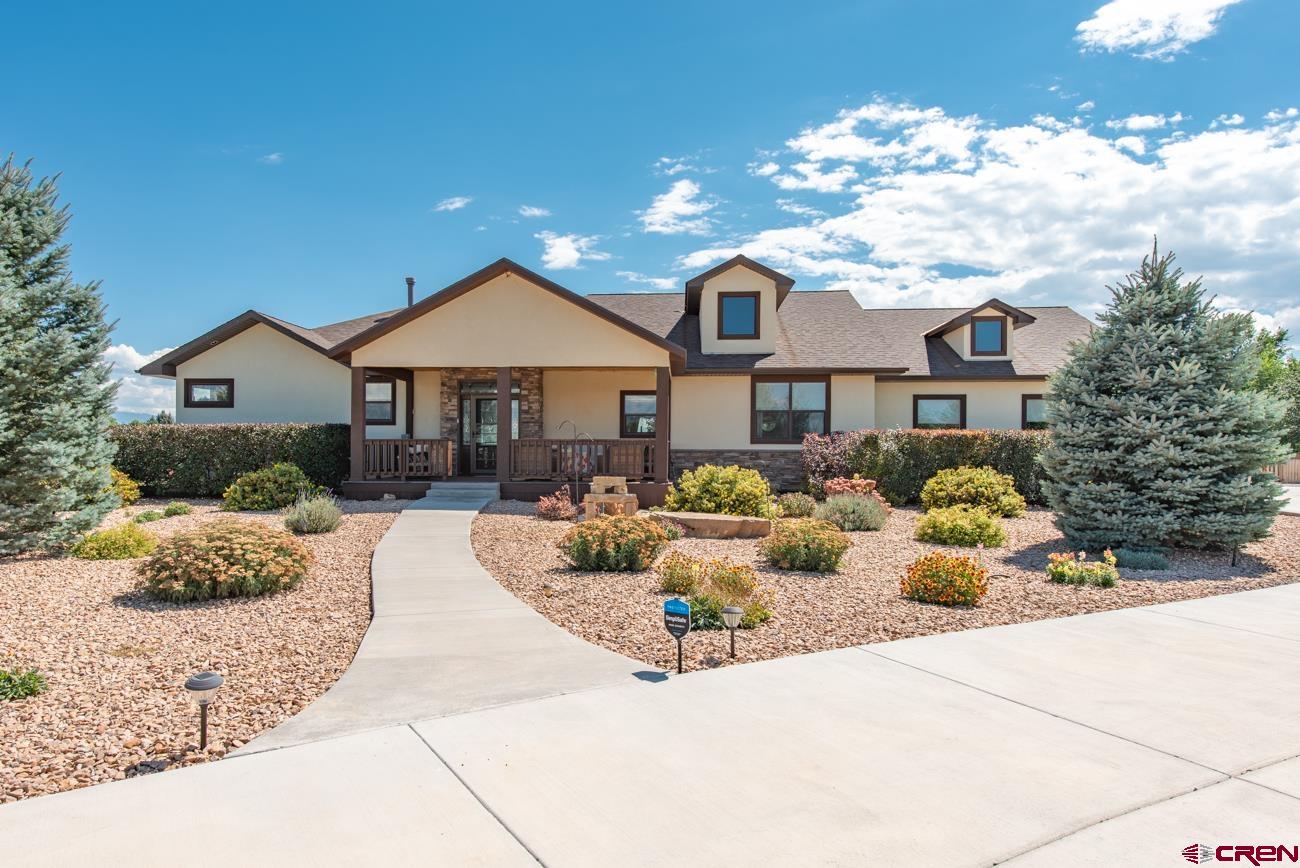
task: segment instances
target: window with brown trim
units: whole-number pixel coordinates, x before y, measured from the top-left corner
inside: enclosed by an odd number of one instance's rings
[[[776,444],[801,443],[807,433],[824,434],[829,431],[830,411],[830,377],[813,375],[795,376],[751,376],[751,442]]]
[[[655,434],[657,403],[656,391],[651,390],[629,390],[620,392],[620,436],[627,438],[653,438]]]
[[[230,378],[199,379],[185,378],[184,383],[184,408],[232,408],[234,404],[234,380]]]
[[[396,381],[393,376],[367,373],[365,385],[365,419],[368,424],[389,425],[396,423]]]
[[[1001,316],[973,316],[970,323],[970,356],[1005,356],[1007,348],[1007,319]]]
[[[1044,396],[1040,394],[1022,394],[1022,429],[1042,430],[1048,427],[1045,412]]]
[[[966,395],[927,395],[915,394],[913,398],[913,428],[930,429],[966,428]]]
[[[760,292],[720,292],[718,295],[717,338],[721,340],[726,339],[755,339],[759,337],[760,327]]]

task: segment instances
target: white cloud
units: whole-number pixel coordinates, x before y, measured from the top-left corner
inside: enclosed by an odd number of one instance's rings
[[[1108,120],[1105,124],[1107,128],[1135,131],[1159,129],[1171,124],[1175,125],[1182,122],[1185,118],[1181,113],[1177,112],[1168,116],[1164,114],[1134,114],[1125,118]]]
[[[631,271],[617,271],[615,275],[631,283],[647,286],[655,290],[671,290],[676,288],[680,282],[672,278],[654,277]]]
[[[257,158],[258,162],[267,165],[279,165],[283,163],[284,155],[279,152],[266,154]]]
[[[806,189],[821,192],[840,192],[857,177],[857,171],[850,165],[844,164],[829,172],[823,172],[819,162],[803,162],[794,164],[791,168],[798,174],[773,175],[773,180],[781,189],[788,190]]]
[[[446,212],[455,211],[464,208],[473,201],[473,197],[467,196],[454,196],[442,200],[435,205],[431,210],[437,212]]]
[[[1196,131],[1154,142],[1106,127],[1061,127],[1027,123],[999,127],[973,116],[953,119],[941,110],[878,102],[838,114],[835,119],[789,140],[796,160],[824,153],[856,172],[852,203],[823,205],[831,216],[804,215],[798,226],[763,229],[686,253],[677,264],[696,271],[740,252],[818,285],[852,290],[865,305],[962,305],[994,296],[1024,304],[1070,304],[1083,311],[1096,311],[1109,300],[1105,287],[1135,268],[1158,234],[1162,249],[1173,249],[1189,273],[1204,274],[1210,292],[1242,296],[1243,305],[1268,314],[1295,306],[1293,275],[1300,270],[1300,117],[1283,117],[1254,128],[1243,125]],[[933,161],[920,161],[917,142],[934,141],[933,131],[970,130],[961,148],[951,147]],[[1162,115],[1165,127],[1184,118],[1176,113]]]
[[[1290,107],[1284,110],[1280,109],[1274,109],[1270,111],[1264,116],[1266,121],[1273,122],[1295,118],[1300,114],[1300,110],[1295,107]]]
[[[1112,0],[1096,10],[1093,17],[1077,25],[1076,40],[1087,50],[1110,52],[1125,51],[1146,59],[1171,60],[1190,45],[1212,35],[1226,9],[1242,0]]]
[[[542,231],[533,236],[544,243],[542,262],[545,267],[558,270],[580,268],[583,261],[605,261],[611,259],[611,254],[597,250],[595,246],[602,236],[584,236],[576,234],[559,234],[549,231]]]
[[[786,212],[801,216],[812,217],[825,216],[825,212],[818,209],[796,201],[792,199],[784,199],[778,198],[775,203],[779,209]]]
[[[1086,100],[1076,106],[1076,110],[1082,112],[1087,112],[1092,111],[1095,107],[1095,102],[1092,100]]]
[[[539,218],[551,216],[551,212],[548,208],[526,205],[521,205],[518,209],[519,215],[526,218]]]
[[[701,191],[699,184],[692,180],[682,179],[673,183],[668,191],[655,197],[649,208],[638,213],[644,232],[660,234],[689,234],[704,235],[711,233],[712,221],[705,215],[716,206],[716,202],[706,198],[698,198]]]
[[[117,344],[109,347],[103,354],[103,359],[112,364],[111,377],[119,382],[115,406],[117,411],[151,413],[165,409],[174,412],[175,404],[175,386],[173,381],[159,378],[141,376],[135,372],[139,367],[170,352],[173,348],[165,348],[143,354],[128,344]]]
[[[1229,114],[1221,114],[1214,119],[1210,124],[1210,128],[1213,129],[1223,126],[1238,126],[1244,123],[1245,117],[1239,113]]]
[[[777,173],[781,168],[779,164],[771,161],[760,163],[755,162],[747,165],[747,169],[750,174],[757,177],[769,177]]]

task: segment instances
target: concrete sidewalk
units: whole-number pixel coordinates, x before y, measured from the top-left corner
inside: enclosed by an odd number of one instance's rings
[[[1293,699],[1300,687],[1300,585],[1203,600],[927,637],[688,674],[659,684],[623,684],[449,716],[0,807],[0,848],[7,864],[509,864],[534,860],[554,866],[724,864],[804,865],[1178,864],[1188,843],[1291,842],[1300,824],[1300,722]],[[184,827],[210,819],[218,830],[203,846]]]
[[[1290,484],[1282,486],[1284,490],[1284,495],[1288,502],[1283,506],[1281,510],[1283,514],[1300,515],[1300,485]]]
[[[373,620],[348,670],[330,690],[301,713],[250,742],[237,753],[245,754],[375,729],[379,727],[635,680],[634,673],[659,675],[644,664],[590,644],[556,626],[501,587],[477,562],[469,542],[470,523],[487,500],[450,501],[425,498],[405,509],[377,547],[372,562]]]

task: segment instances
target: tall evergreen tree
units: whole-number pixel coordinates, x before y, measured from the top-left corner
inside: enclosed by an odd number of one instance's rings
[[[1080,548],[1181,546],[1226,548],[1265,536],[1281,504],[1279,483],[1259,469],[1285,456],[1277,435],[1282,406],[1274,395],[1248,389],[1259,363],[1247,314],[1217,314],[1206,299],[1199,280],[1185,282],[1170,253],[1161,258],[1155,249],[1138,272],[1110,290],[1114,298],[1090,339],[1075,345],[1066,364],[1053,377],[1047,398],[1052,441],[1041,458],[1047,477],[1043,489],[1066,539]]]
[[[65,206],[58,206],[55,179],[34,180],[28,166],[15,164],[11,155],[0,167],[0,555],[62,545],[93,528],[118,501],[109,488],[109,467],[115,448],[106,438],[116,387],[102,358],[110,333],[97,283],[79,284],[72,279],[68,266],[68,247],[60,239],[70,217]]]

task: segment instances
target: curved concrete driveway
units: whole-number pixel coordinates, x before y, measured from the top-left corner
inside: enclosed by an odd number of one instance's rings
[[[659,676],[642,663],[587,643],[556,626],[501,587],[477,562],[470,544],[470,523],[486,501],[482,498],[451,502],[425,497],[403,511],[376,549],[372,564],[374,618],[350,667],[329,691],[301,713],[250,742],[238,752],[246,754],[445,715],[630,681],[636,676]]]

